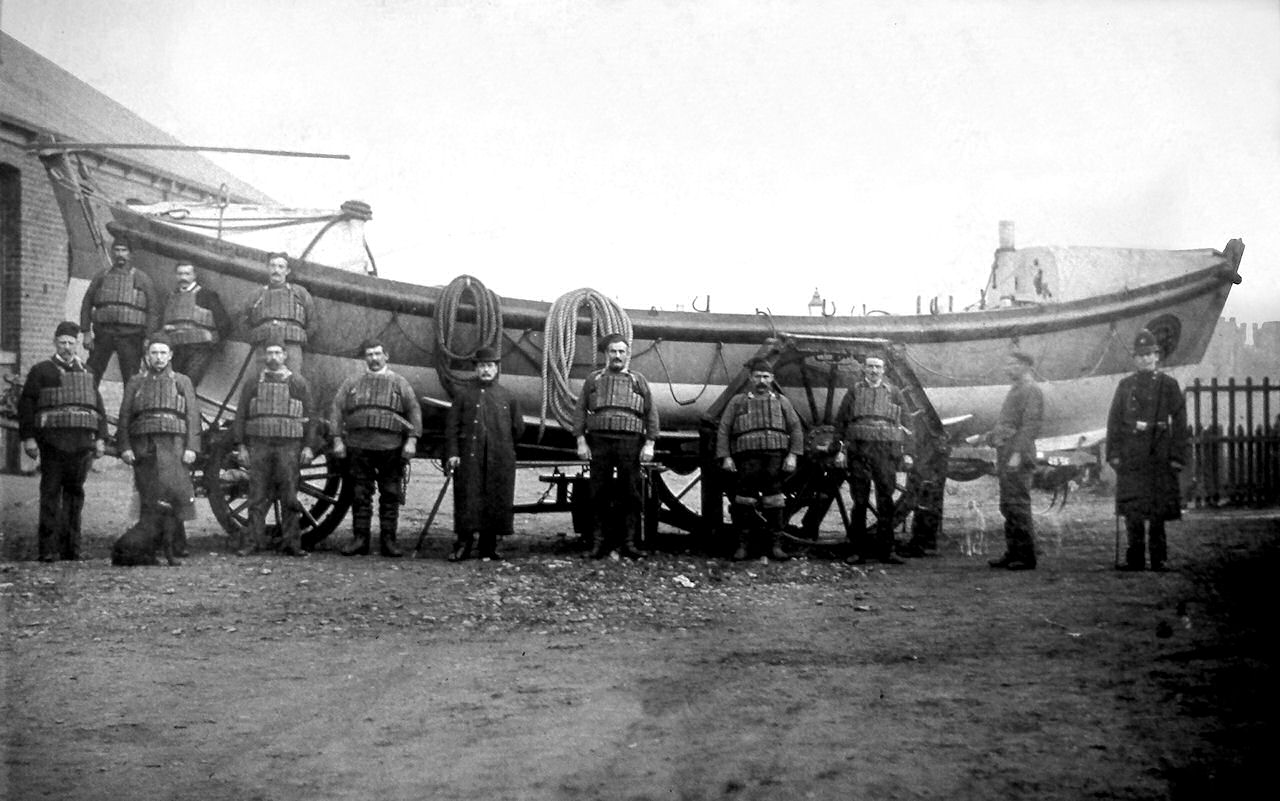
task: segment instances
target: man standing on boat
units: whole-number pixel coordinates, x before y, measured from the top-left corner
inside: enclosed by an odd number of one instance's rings
[[[120,234],[112,242],[110,268],[99,273],[91,280],[81,305],[80,322],[85,347],[90,353],[86,366],[94,376],[95,388],[101,380],[112,355],[116,355],[122,381],[127,382],[139,369],[144,353],[144,344],[147,334],[156,329],[160,318],[160,299],[149,276],[131,265],[131,244],[127,236]]]
[[[455,543],[449,561],[460,561],[468,558],[478,534],[480,558],[501,559],[496,549],[497,536],[513,533],[513,512],[516,463],[515,443],[523,433],[524,423],[518,398],[498,382],[500,355],[492,348],[480,348],[474,356],[475,380],[458,386],[447,415],[444,436],[446,467],[454,476],[453,486]]]
[[[219,345],[230,333],[231,321],[217,293],[198,284],[195,267],[191,263],[180,262],[175,265],[176,286],[166,299],[162,316],[162,328],[169,336],[174,348],[173,369],[189,378],[194,387],[198,387]]]
[[[147,348],[146,369],[131,378],[124,389],[119,415],[117,439],[121,460],[134,469],[134,485],[141,499],[141,521],[158,532],[168,529],[176,555],[186,552],[182,521],[195,519],[194,492],[190,470],[200,449],[200,419],[198,402],[190,380],[171,368],[172,348],[165,332],[155,332],[150,338]]]
[[[335,393],[330,412],[331,429],[334,435],[333,453],[336,458],[348,457],[348,474],[353,482],[352,517],[354,541],[341,549],[343,555],[367,555],[370,551],[373,497],[376,489],[379,504],[380,554],[389,557],[403,556],[396,543],[399,508],[403,501],[402,483],[408,460],[414,456],[423,429],[420,404],[408,380],[387,368],[389,356],[382,342],[367,339],[359,348],[366,367],[361,374],[345,379]]]
[[[38,535],[38,556],[41,561],[76,560],[80,553],[81,513],[84,501],[84,483],[93,460],[103,455],[107,433],[105,410],[93,376],[75,355],[81,329],[74,322],[64,321],[55,328],[54,355],[31,369],[21,392],[18,405],[19,433],[24,451],[32,458],[38,457],[41,472]]]
[[[848,389],[838,410],[835,423],[844,443],[844,451],[836,456],[836,466],[847,466],[852,503],[852,514],[848,536],[853,550],[846,561],[852,564],[862,564],[871,559],[887,564],[903,564],[894,554],[894,492],[898,468],[903,459],[904,430],[901,424],[903,401],[900,390],[885,380],[885,361],[879,356],[865,356],[862,377]],[[874,535],[868,537],[865,527],[872,487],[876,498],[876,521]]]
[[[605,355],[607,366],[590,374],[584,382],[573,417],[571,429],[577,440],[578,458],[590,464],[589,486],[593,511],[593,558],[605,558],[619,545],[622,556],[641,558],[648,555],[639,547],[643,486],[643,463],[652,461],[659,432],[659,418],[647,380],[640,374],[629,369],[630,346],[621,334],[610,334],[601,340],[600,349]],[[620,516],[623,530],[620,538],[614,531]]]
[[[315,328],[315,311],[312,296],[304,287],[289,281],[291,271],[287,254],[277,251],[267,255],[268,282],[250,301],[246,313],[250,342],[259,346],[272,331],[280,332],[286,344],[287,362],[295,372],[303,372],[303,350]]]
[[[1120,381],[1109,411],[1106,446],[1108,462],[1116,472],[1116,513],[1125,517],[1127,536],[1126,559],[1120,570],[1140,571],[1145,568],[1149,534],[1150,567],[1154,571],[1164,571],[1167,557],[1165,522],[1181,518],[1179,475],[1188,458],[1187,414],[1182,390],[1174,378],[1157,370],[1161,349],[1155,337],[1144,328],[1136,336],[1133,349],[1135,372]]]
[[[740,561],[748,558],[753,552],[781,560],[790,558],[782,548],[783,531],[786,521],[786,498],[783,492],[784,479],[795,472],[799,457],[804,451],[804,433],[802,424],[790,401],[774,389],[774,368],[766,358],[756,357],[746,365],[751,377],[748,389],[732,398],[720,419],[717,436],[716,454],[723,470],[736,478],[729,513],[740,538],[733,558]]]
[[[1006,551],[1001,558],[990,562],[991,567],[1013,570],[1035,570],[1037,562],[1034,541],[1034,527],[1030,499],[1030,485],[1036,457],[1036,441],[1043,417],[1043,394],[1034,381],[1034,360],[1026,353],[1014,352],[1007,357],[1004,371],[1013,383],[1003,402],[996,427],[986,436],[987,443],[996,448],[996,465],[1000,494],[1000,510],[1005,520]]]
[[[282,539],[280,549],[287,556],[305,556],[300,543],[300,517],[302,510],[297,497],[300,467],[312,461],[315,423],[310,387],[305,378],[288,369],[285,343],[279,331],[273,331],[263,345],[263,367],[256,381],[247,381],[242,390],[232,432],[241,464],[247,468],[249,475],[248,521],[237,551],[241,557],[266,548],[265,522],[268,509],[278,501]]]

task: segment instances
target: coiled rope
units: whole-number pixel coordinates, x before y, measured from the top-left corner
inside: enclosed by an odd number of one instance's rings
[[[449,396],[454,397],[456,385],[468,377],[470,372],[454,371],[453,362],[471,359],[480,348],[487,347],[497,350],[503,326],[500,297],[477,279],[468,275],[461,275],[451,281],[440,294],[433,317],[433,325],[435,332],[435,365],[439,379]],[[458,316],[463,300],[469,295],[475,318],[470,337],[463,338],[458,321]]]
[[[579,312],[584,306],[591,322],[591,341],[595,343],[608,334],[621,334],[630,346],[632,339],[632,324],[626,312],[612,300],[594,289],[581,288],[564,294],[553,302],[546,319],[542,363],[543,387],[541,410],[541,425],[545,427],[549,409],[556,421],[566,428],[570,427],[578,397],[569,388],[569,376],[575,357]]]

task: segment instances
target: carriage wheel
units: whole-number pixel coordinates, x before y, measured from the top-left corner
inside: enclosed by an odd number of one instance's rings
[[[323,452],[310,464],[300,469],[299,498],[302,507],[301,544],[306,549],[311,550],[333,532],[347,514],[351,501],[350,483],[344,481],[340,463]],[[238,540],[248,521],[248,474],[227,438],[218,436],[211,449],[204,470],[204,488],[214,516],[233,541]],[[269,540],[279,537],[279,509],[276,503],[267,515],[267,536]]]
[[[690,493],[696,496],[695,489],[703,477],[698,469],[679,491],[674,490],[667,480],[667,475],[663,473],[654,473],[652,479],[652,488],[659,505],[659,521],[686,532],[692,533],[701,531],[705,526],[700,513],[691,508],[684,500]]]

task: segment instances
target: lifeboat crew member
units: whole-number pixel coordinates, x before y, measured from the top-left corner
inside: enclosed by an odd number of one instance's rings
[[[500,355],[492,348],[481,348],[474,354],[475,380],[461,384],[456,391],[446,418],[444,443],[447,469],[453,473],[454,528],[456,539],[449,561],[461,561],[469,556],[478,532],[480,558],[499,559],[495,538],[513,533],[513,511],[516,464],[515,444],[523,432],[524,422],[518,398],[498,382]]]
[[[18,405],[20,438],[25,452],[32,458],[38,457],[41,471],[38,534],[38,556],[41,561],[74,560],[80,556],[81,515],[84,499],[83,486],[93,459],[103,455],[107,433],[105,411],[92,374],[75,354],[81,329],[74,322],[63,321],[55,328],[54,355],[31,369],[23,386]]]
[[[175,371],[185,375],[190,379],[194,387],[198,387],[219,344],[229,336],[231,321],[217,292],[198,284],[194,265],[181,261],[175,265],[176,286],[166,299],[162,316],[162,329],[168,333],[174,349],[172,364]]]
[[[844,451],[836,457],[836,466],[847,466],[852,506],[849,537],[852,550],[846,562],[862,564],[871,558],[886,564],[903,564],[894,554],[894,492],[898,467],[903,460],[904,430],[901,423],[903,400],[900,390],[885,380],[885,362],[880,356],[867,356],[864,360],[861,378],[848,388],[837,413],[836,425],[842,436]],[[876,525],[874,535],[868,537],[866,527],[870,492],[875,489]]]
[[[268,281],[249,303],[246,313],[250,342],[259,346],[273,329],[280,331],[286,344],[287,363],[294,372],[304,372],[303,348],[316,329],[314,302],[308,290],[288,280],[291,274],[287,254],[276,252],[267,255]]]
[[[379,503],[380,551],[383,556],[396,557],[403,556],[395,541],[399,510],[403,500],[402,484],[407,462],[415,454],[422,429],[421,409],[412,387],[404,377],[388,369],[389,354],[381,342],[367,339],[359,349],[367,367],[361,374],[345,379],[335,394],[329,413],[334,438],[333,453],[336,458],[349,457],[348,474],[353,482],[352,517],[354,541],[341,549],[342,555],[367,555],[370,549],[373,498],[376,487]]]
[[[242,532],[237,554],[243,556],[266,548],[265,522],[268,508],[278,501],[282,541],[279,550],[286,556],[305,556],[300,540],[300,517],[302,509],[297,496],[301,466],[312,462],[315,423],[311,391],[306,379],[288,369],[285,343],[280,332],[274,330],[263,344],[263,366],[256,381],[247,381],[242,390],[232,432],[241,464],[247,467],[250,482],[247,525]]]
[[[93,375],[95,383],[100,383],[112,355],[116,355],[122,381],[127,382],[139,369],[144,353],[144,344],[147,334],[156,329],[160,318],[160,301],[150,277],[131,265],[131,241],[122,233],[116,237],[111,248],[111,267],[99,273],[92,279],[83,299],[80,316],[80,327],[84,335],[84,346],[90,353],[86,366]]]
[[[647,380],[639,373],[629,369],[630,346],[621,334],[610,334],[602,339],[600,349],[606,356],[606,367],[590,374],[583,383],[570,427],[577,440],[578,458],[590,464],[589,485],[593,515],[592,530],[593,558],[604,558],[619,544],[623,556],[641,558],[647,555],[639,546],[643,484],[642,463],[652,461],[659,432],[659,418]],[[623,529],[619,538],[612,529],[620,516]]]
[[[172,349],[166,333],[157,331],[149,337],[143,371],[131,378],[125,387],[120,408],[117,439],[121,460],[133,468],[135,486],[141,501],[141,523],[151,527],[173,544],[174,553],[180,555],[186,551],[181,521],[195,519],[194,492],[190,471],[200,447],[201,423],[198,402],[190,380],[184,375],[174,372],[171,365]],[[169,553],[169,564],[176,564]]]
[[[1034,360],[1026,353],[1014,352],[1006,358],[1005,372],[1013,383],[1003,402],[997,425],[986,437],[987,443],[996,448],[996,463],[1000,494],[1000,510],[1005,520],[1006,553],[1000,558],[990,562],[991,567],[1013,570],[1035,569],[1037,563],[1034,541],[1034,525],[1030,503],[1030,484],[1035,465],[1036,451],[1035,441],[1041,426],[1044,408],[1042,391],[1035,383],[1033,374]]]
[[[795,472],[799,457],[804,451],[804,430],[790,400],[774,389],[774,372],[769,360],[758,357],[749,361],[750,383],[748,389],[732,398],[720,419],[715,452],[723,470],[737,477],[730,508],[731,519],[739,533],[738,546],[733,556],[736,561],[746,559],[754,552],[780,560],[790,558],[782,548],[782,538],[787,516],[783,483],[787,476]],[[751,539],[757,539],[756,548],[751,547]]]
[[[1181,518],[1179,475],[1188,458],[1187,418],[1183,393],[1176,379],[1156,369],[1161,355],[1159,343],[1149,330],[1142,329],[1134,340],[1133,359],[1136,372],[1120,380],[1110,408],[1107,429],[1107,459],[1117,474],[1116,513],[1125,517],[1128,548],[1121,570],[1140,571],[1144,569],[1149,536],[1150,568],[1155,571],[1164,571],[1167,557],[1165,522]]]

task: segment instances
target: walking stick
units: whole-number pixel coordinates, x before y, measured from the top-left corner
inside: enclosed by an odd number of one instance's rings
[[[1119,514],[1115,514],[1115,540],[1114,567],[1118,569],[1120,566],[1120,518]]]
[[[452,471],[445,473],[445,480],[430,512],[423,526],[413,552],[413,558],[417,558],[421,547],[426,536],[431,526],[443,500],[450,486],[453,475]]]

